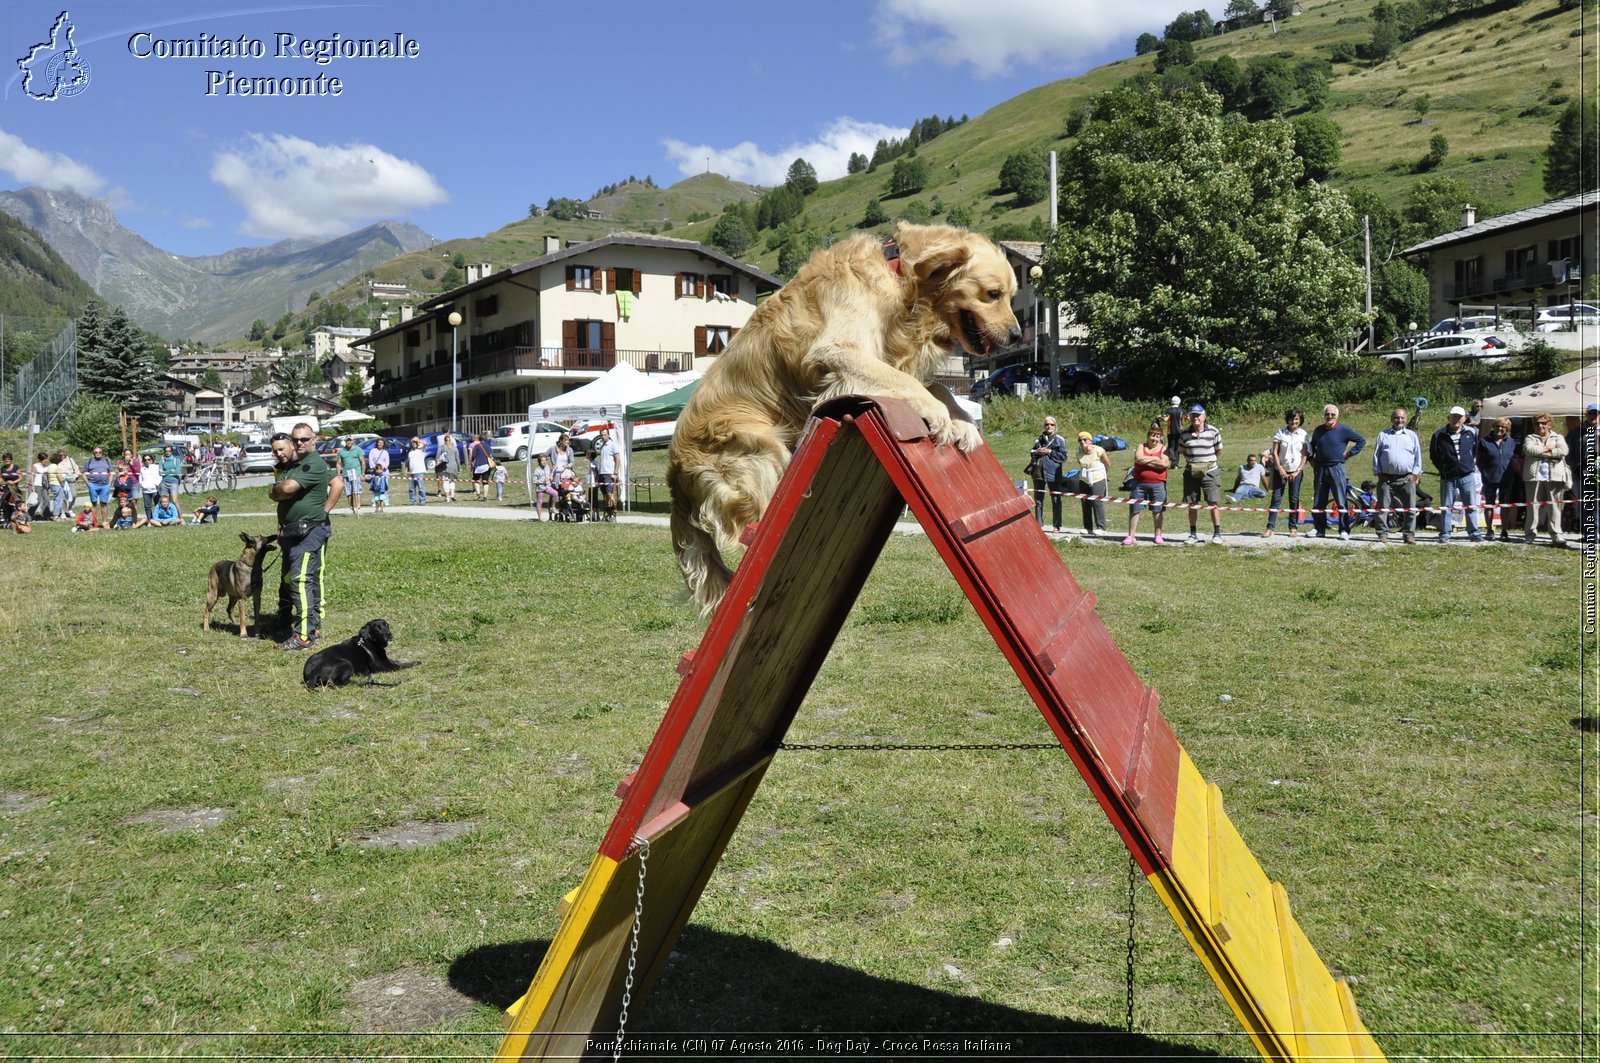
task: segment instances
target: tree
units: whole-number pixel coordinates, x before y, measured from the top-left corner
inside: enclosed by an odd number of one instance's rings
[[[819,184],[817,173],[814,167],[802,158],[797,158],[788,169],[785,182],[785,188],[801,197],[808,196],[818,188]]]
[[[1181,13],[1165,28],[1164,37],[1169,40],[1194,41],[1204,40],[1212,35],[1214,21],[1205,9],[1198,9],[1194,11]]]
[[[863,221],[863,226],[870,227],[885,224],[891,219],[880,199],[875,197],[866,205]]]
[[[971,212],[967,206],[959,204],[950,208],[946,214],[946,222],[953,226],[970,229],[973,223]]]
[[[272,414],[282,416],[297,415],[305,412],[310,386],[308,378],[311,365],[309,357],[300,355],[281,358],[272,370],[272,378],[278,389],[278,393],[272,404]]]
[[[366,398],[364,374],[359,368],[353,368],[347,373],[341,389],[340,402],[345,408],[354,410],[364,408],[366,404]]]
[[[1295,154],[1301,159],[1306,178],[1314,180],[1324,180],[1337,165],[1341,158],[1340,135],[1339,126],[1321,112],[1296,116],[1291,122]]]
[[[1570,102],[1557,121],[1549,144],[1544,153],[1545,164],[1544,189],[1553,198],[1569,196],[1596,187],[1600,180],[1593,167],[1600,154],[1600,138],[1596,135],[1600,127],[1600,105],[1593,99]]]
[[[1155,53],[1154,68],[1157,73],[1163,73],[1176,68],[1191,66],[1195,63],[1195,51],[1192,43],[1185,39],[1177,38],[1170,38],[1161,42]]]
[[[1135,56],[1148,54],[1157,50],[1161,40],[1152,33],[1146,32],[1139,35],[1135,43]]]
[[[144,335],[120,307],[108,310],[97,301],[91,301],[80,316],[77,326],[79,384],[85,395],[111,403],[124,413],[148,425],[161,423],[165,415],[165,395],[155,358]]]
[[[309,307],[320,301],[323,297],[321,292],[315,290],[309,293],[305,306]]]
[[[896,161],[890,180],[890,193],[896,195],[910,194],[919,191],[926,185],[928,178],[928,170],[926,165],[920,158],[906,157]]]
[[[858,174],[864,172],[868,169],[869,163],[868,157],[861,153],[857,152],[852,152],[847,163],[847,173],[851,175]]]
[[[1294,71],[1283,58],[1276,56],[1259,56],[1250,60],[1245,69],[1249,84],[1250,101],[1245,111],[1252,118],[1278,117],[1288,112],[1294,103],[1297,87]]]
[[[1068,303],[1076,320],[1087,328],[1091,347],[1107,352],[1153,391],[1234,392],[1275,372],[1311,377],[1332,370],[1335,353],[1363,318],[1361,272],[1340,248],[1356,225],[1342,193],[1303,178],[1286,122],[1251,124],[1222,115],[1220,98],[1206,91],[1166,99],[1155,89],[1128,84],[1097,97],[1092,119],[1064,155],[1060,225],[1045,251],[1045,294]]]
[[[1000,188],[1016,195],[1016,206],[1024,206],[1039,202],[1048,195],[1048,161],[1045,152],[1037,149],[1025,149],[1013,153],[1005,158],[999,173]]]
[[[1224,18],[1229,19],[1235,19],[1247,21],[1259,21],[1261,9],[1256,0],[1230,0],[1224,12]]]
[[[207,389],[220,391],[224,388],[224,383],[218,370],[214,367],[208,367],[202,375],[202,385]]]
[[[252,341],[259,341],[266,338],[268,327],[266,322],[261,319],[256,319],[252,324],[248,338]]]
[[[248,389],[258,392],[267,386],[271,379],[270,373],[265,366],[258,363],[250,369],[247,383]]]
[[[1436,132],[1431,136],[1429,151],[1417,164],[1417,171],[1426,172],[1436,169],[1443,161],[1449,150],[1448,140],[1442,132]]]
[[[723,214],[707,237],[707,244],[733,257],[739,257],[754,241],[755,237],[753,229],[741,211],[728,211]]]
[[[105,448],[108,453],[119,453],[122,445],[121,430],[121,407],[113,402],[80,393],[67,409],[62,426],[68,442],[71,446],[88,451],[97,446]]]
[[[1431,177],[1415,183],[1407,195],[1402,210],[1402,244],[1408,247],[1459,228],[1461,211],[1469,202],[1469,192],[1459,180],[1445,177]]]

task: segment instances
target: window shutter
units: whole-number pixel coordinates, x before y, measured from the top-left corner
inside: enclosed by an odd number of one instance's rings
[[[680,271],[676,276],[674,283],[674,292],[675,296],[681,296],[683,292],[685,273]]]
[[[607,351],[614,351],[616,348],[615,335],[615,322],[609,321],[603,321],[601,324],[601,349]]]
[[[632,292],[636,295],[640,294],[641,288],[642,271],[636,268],[632,272]]]
[[[729,339],[730,343],[735,336],[739,333],[740,329],[739,327],[730,327],[728,331]]]
[[[565,349],[571,350],[577,347],[577,320],[565,320],[562,324],[562,344]]]
[[[704,299],[707,295],[705,280],[703,276],[695,275],[695,297]]]
[[[568,266],[565,270],[565,286],[567,291],[572,291],[576,289],[575,271],[574,267]]]
[[[696,356],[704,356],[706,353],[706,326],[696,326],[694,332],[694,352]]]
[[[614,268],[609,268],[602,271],[597,271],[597,273],[603,272],[605,275],[605,290],[614,292],[616,289],[616,272]]]

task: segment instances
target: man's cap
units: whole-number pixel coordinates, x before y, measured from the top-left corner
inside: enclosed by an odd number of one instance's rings
[[[1452,417],[1459,416],[1466,417],[1466,410],[1459,406],[1454,406],[1448,411],[1448,416]]]
[[[1600,412],[1600,405],[1594,404],[1589,404],[1586,408],[1586,413],[1593,413]]]
[[[1204,407],[1198,404],[1190,407],[1189,411],[1190,415],[1203,414],[1206,412]]]
[[[1169,399],[1169,404],[1176,406],[1181,405],[1181,397],[1174,395]]]

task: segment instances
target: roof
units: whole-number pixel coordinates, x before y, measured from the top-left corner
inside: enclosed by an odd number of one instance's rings
[[[362,328],[325,325],[320,325],[313,328],[311,332],[321,332],[336,336],[359,337],[364,337],[369,334],[369,330]]]
[[[1504,231],[1508,231],[1545,221],[1583,212],[1600,204],[1600,188],[1586,192],[1501,215],[1431,239],[1400,251],[1401,256],[1409,256],[1479,239]]]
[[[1032,264],[1038,264],[1042,262],[1044,244],[1040,242],[1026,241],[999,241],[999,246],[1007,252],[1023,259]]]
[[[758,290],[775,291],[784,285],[782,280],[753,266],[696,242],[625,232],[616,232],[599,239],[568,246],[535,259],[502,270],[428,300],[420,304],[416,316],[385,329],[369,333],[368,341],[387,336],[414,326],[420,321],[453,304],[465,295],[550,264],[588,254],[606,247],[643,247],[683,251],[694,253],[754,279]]]

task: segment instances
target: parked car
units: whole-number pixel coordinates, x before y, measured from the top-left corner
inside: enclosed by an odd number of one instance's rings
[[[440,442],[444,433],[431,433],[423,437],[425,454],[430,470],[440,449]],[[452,438],[462,465],[465,469],[467,463],[467,451],[470,440],[470,433],[456,432]]]
[[[375,437],[363,441],[358,444],[365,460],[370,460],[371,451],[380,446],[388,452],[391,470],[404,468],[405,454],[410,448],[410,439],[405,437],[388,436],[386,437]]]
[[[1442,363],[1466,360],[1474,360],[1486,365],[1498,365],[1509,361],[1510,347],[1506,341],[1497,336],[1484,336],[1473,334],[1448,334],[1423,338],[1412,344],[1381,349],[1374,353],[1385,365],[1400,369],[1408,369],[1419,364]]]
[[[997,396],[1009,396],[1015,394],[1015,387],[1018,383],[1042,386],[1049,376],[1048,362],[1019,363],[999,368],[972,384],[967,397],[973,401],[986,402]],[[1059,392],[1064,395],[1074,395],[1096,393],[1113,386],[1117,375],[1117,370],[1101,370],[1089,362],[1058,364]]]
[[[632,429],[632,449],[636,450],[659,446],[664,447],[670,443],[676,422],[672,421],[647,421],[635,422]],[[583,454],[591,453],[600,430],[607,427],[611,430],[613,439],[621,441],[621,425],[614,421],[576,421],[572,427],[571,438],[575,450]]]
[[[275,470],[276,464],[271,445],[262,443],[249,443],[242,446],[240,460],[240,471],[244,473],[259,472],[271,472]]]
[[[1538,311],[1534,320],[1535,331],[1546,332],[1572,331],[1577,325],[1593,325],[1600,324],[1600,309],[1590,304],[1572,303],[1543,308]]]
[[[531,426],[528,421],[500,426],[490,438],[490,453],[499,461],[522,461],[533,455],[544,453],[553,447],[560,434],[569,433],[568,427],[558,422],[542,420]]]
[[[1428,330],[1428,334],[1452,334],[1466,332],[1494,333],[1514,331],[1514,326],[1509,320],[1491,315],[1469,315],[1446,318],[1435,324]]]

